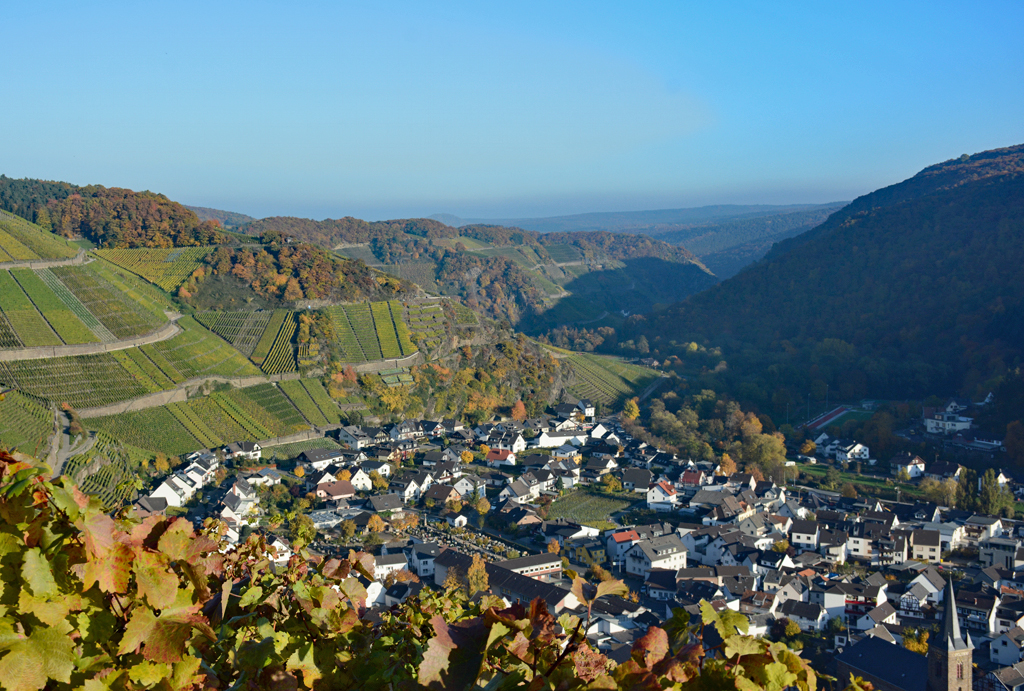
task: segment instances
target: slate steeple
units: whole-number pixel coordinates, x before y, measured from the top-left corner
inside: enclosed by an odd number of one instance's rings
[[[944,588],[943,597],[943,618],[941,636],[941,643],[948,651],[974,649],[968,633],[966,640],[961,636],[959,621],[957,614],[955,596],[951,579]]]
[[[971,691],[973,678],[973,646],[969,634],[965,638],[961,633],[957,612],[955,594],[951,579],[946,584],[943,594],[943,610],[941,630],[933,639],[929,640],[928,655],[928,691]]]

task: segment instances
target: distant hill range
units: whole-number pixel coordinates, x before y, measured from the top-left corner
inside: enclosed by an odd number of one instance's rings
[[[255,218],[244,214],[204,207],[185,205],[186,208],[192,211],[198,216],[201,221],[213,220],[218,221],[227,228],[236,228],[255,220]]]
[[[495,219],[463,219],[450,214],[437,214],[431,218],[455,227],[477,224],[517,227],[542,233],[607,231],[648,235],[668,243],[685,246],[721,279],[732,276],[745,266],[761,258],[775,242],[810,230],[825,220],[829,214],[843,207],[844,201],[829,204],[775,205],[720,205],[689,208],[625,212],[605,212],[541,218]]]
[[[809,392],[831,387],[834,397],[849,399],[867,395],[902,398],[958,391],[969,396],[989,388],[1006,372],[1020,366],[1024,350],[1024,144],[962,157],[926,168],[912,178],[858,198],[812,230],[776,244],[767,257],[733,277],[650,318],[633,336],[645,335],[655,348],[671,352],[670,341],[721,345],[730,372],[755,376],[766,406],[803,400]]]
[[[352,218],[319,220],[278,217],[251,222],[241,230],[254,235],[280,234],[294,240],[315,244],[413,282],[433,293],[457,296],[486,316],[506,320],[523,330],[539,333],[563,323],[618,324],[629,314],[648,311],[658,304],[668,304],[714,284],[717,279],[690,251],[643,235],[603,232],[544,233],[498,226],[473,225],[456,228],[430,218],[372,222]]]

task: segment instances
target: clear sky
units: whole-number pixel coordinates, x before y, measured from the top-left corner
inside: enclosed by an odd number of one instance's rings
[[[5,2],[3,12],[0,173],[159,191],[178,201],[265,216],[396,218],[446,212],[468,217],[508,217],[737,203],[805,203],[848,199],[909,177],[925,166],[957,155],[1024,142],[1024,2],[616,2],[206,2]]]

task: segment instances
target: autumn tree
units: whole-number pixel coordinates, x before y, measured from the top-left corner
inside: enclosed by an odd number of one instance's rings
[[[369,472],[369,476],[374,490],[381,491],[386,490],[389,485],[388,479],[375,470]]]
[[[637,398],[634,397],[627,400],[624,405],[622,414],[625,419],[632,421],[637,419],[640,414]]]
[[[817,449],[815,442],[809,439],[804,441],[800,448],[799,452],[804,455],[812,455],[816,453]]]
[[[154,469],[162,475],[169,473],[170,469],[169,461],[167,457],[164,453],[158,452],[156,455],[154,462]]]
[[[608,473],[602,477],[602,484],[606,492],[617,492],[622,490],[622,484],[620,480],[610,473]]]
[[[354,521],[350,519],[348,519],[341,522],[339,526],[340,532],[345,541],[349,541],[354,537],[357,527]]]
[[[903,646],[908,650],[921,654],[928,654],[928,641],[931,633],[928,630],[907,627],[902,631]]]
[[[518,400],[513,407],[511,413],[511,418],[516,421],[521,422],[525,421],[527,418],[527,413],[525,405],[522,400]]]
[[[385,522],[379,515],[375,514],[368,519],[367,528],[371,533],[380,533],[386,530],[387,527]]]
[[[486,569],[486,563],[480,554],[473,554],[472,562],[467,572],[467,581],[469,594],[473,595],[479,592],[483,592],[487,590],[489,586],[488,575]]]
[[[551,554],[557,554],[560,552],[561,546],[557,540],[553,540],[547,544],[547,552]]]
[[[305,515],[299,514],[289,521],[289,536],[292,543],[293,547],[297,548],[311,543],[316,537],[317,531],[312,519]]]
[[[852,499],[856,499],[858,496],[857,490],[853,484],[848,482],[843,485],[841,493],[843,497]]]
[[[728,477],[737,472],[737,466],[734,460],[727,453],[723,455],[719,465],[719,474],[723,476]]]
[[[350,481],[352,476],[351,470],[345,469],[336,477],[340,481]]]
[[[474,505],[474,509],[481,515],[486,514],[490,509],[490,504],[485,496],[481,496],[476,499]]]
[[[474,456],[472,452],[468,450],[463,450],[460,455],[460,460],[464,463],[468,464],[473,462]]]
[[[790,543],[786,540],[780,540],[773,543],[772,547],[772,551],[779,553],[786,553],[790,547]]]
[[[305,468],[302,466],[297,466],[294,470],[294,475],[300,479],[305,477]]]

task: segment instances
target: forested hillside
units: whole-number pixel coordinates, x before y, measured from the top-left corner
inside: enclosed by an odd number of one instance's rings
[[[1019,366],[1024,342],[1024,145],[970,156],[930,167],[909,180],[859,198],[812,232],[780,244],[766,259],[733,278],[645,320],[637,318],[619,339],[644,336],[656,352],[686,355],[691,341],[722,347],[724,377],[752,375],[756,381],[745,393],[776,409],[828,386],[839,397],[883,396],[900,398],[938,393],[974,394],[994,384],[1008,369]]]
[[[627,312],[646,312],[659,303],[669,303],[714,284],[715,278],[687,249],[644,236],[602,232],[545,234],[498,226],[468,226],[457,229],[431,219],[368,222],[350,218],[317,221],[295,218],[267,218],[248,224],[243,230],[266,239],[278,237],[334,248],[338,254],[360,260],[418,284],[431,291],[459,297],[472,308],[489,317],[502,319],[538,334],[564,321],[592,321]]]
[[[217,221],[226,227],[238,227],[256,219],[245,214],[204,207],[186,205],[186,208],[194,212],[202,221],[213,220]]]

